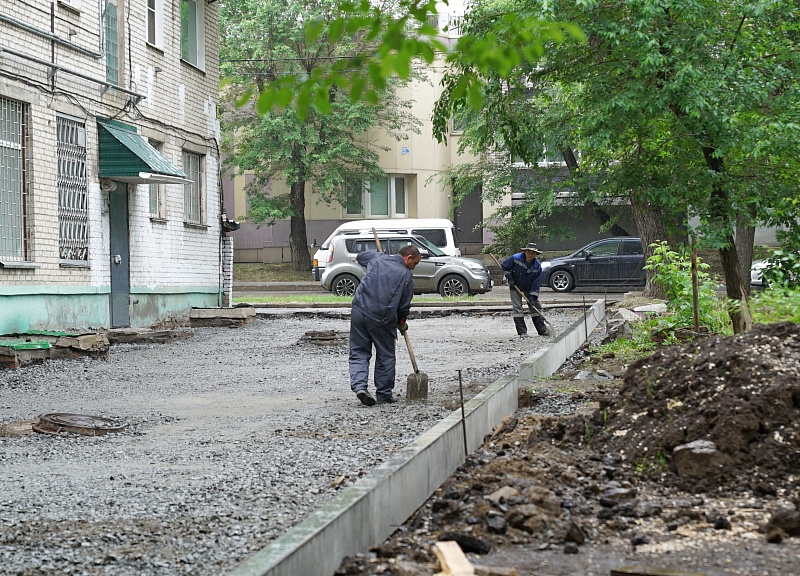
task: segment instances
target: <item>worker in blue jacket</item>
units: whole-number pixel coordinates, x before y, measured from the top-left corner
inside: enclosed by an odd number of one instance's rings
[[[356,290],[352,303],[349,342],[349,364],[351,389],[365,406],[398,402],[398,398],[392,394],[395,382],[397,329],[402,333],[408,329],[406,320],[409,313],[414,289],[412,272],[421,259],[420,251],[415,246],[409,245],[400,249],[398,254],[391,255],[373,251],[360,252],[356,258],[358,263],[368,269]],[[371,396],[367,389],[370,362],[373,345],[376,353],[374,372],[376,396]]]
[[[540,252],[535,243],[528,243],[522,251],[509,257],[501,263],[501,267],[505,273],[505,277],[509,286],[513,312],[512,315],[518,336],[527,336],[527,327],[525,323],[522,296],[516,289],[517,288],[525,294],[533,307],[541,311],[541,305],[538,298],[539,294],[542,269],[539,261],[536,257]],[[547,327],[542,317],[531,310],[532,321],[539,335],[547,335]]]

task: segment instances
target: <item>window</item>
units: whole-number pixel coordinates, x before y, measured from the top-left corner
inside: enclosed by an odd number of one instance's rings
[[[643,250],[641,241],[637,240],[633,240],[629,241],[627,240],[622,242],[622,255],[643,255]]]
[[[198,68],[204,69],[204,16],[203,1],[191,0],[181,0],[181,59]]]
[[[149,212],[150,218],[159,219],[163,219],[165,216],[164,206],[165,184],[149,184]],[[163,144],[152,139],[148,139],[149,144],[158,151],[162,153]]]
[[[118,84],[119,78],[119,49],[117,21],[117,8],[115,4],[111,2],[106,2],[104,13],[105,55],[106,55],[106,81],[114,84]]]
[[[57,175],[59,231],[59,257],[62,261],[88,263],[88,188],[86,174],[86,131],[84,121],[57,115],[57,156],[58,162]]]
[[[402,176],[390,176],[385,178],[378,178],[363,182],[355,180],[349,180],[345,187],[345,216],[363,216],[369,218],[402,218],[406,216],[407,210],[406,178]]]
[[[363,215],[363,183],[360,181],[351,179],[345,182],[345,214],[349,216],[359,216]]]
[[[0,260],[21,262],[27,260],[28,244],[27,229],[27,219],[26,144],[27,106],[22,103],[0,97]]]
[[[619,241],[611,241],[607,242],[599,243],[587,248],[591,252],[592,256],[599,257],[615,256],[618,254],[619,246]]]
[[[192,224],[203,224],[203,203],[203,189],[202,156],[191,152],[183,151],[183,168],[188,178],[192,182],[184,184],[184,222]]]
[[[163,0],[147,0],[147,43],[159,48],[163,48]]]

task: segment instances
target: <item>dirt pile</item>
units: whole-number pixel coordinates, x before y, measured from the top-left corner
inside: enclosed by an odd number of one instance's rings
[[[800,468],[800,326],[789,322],[772,325],[758,325],[749,333],[728,337],[714,336],[684,345],[665,347],[649,357],[630,364],[618,395],[605,394],[598,398],[599,408],[588,416],[575,418],[569,423],[549,423],[551,436],[598,450],[628,464],[640,474],[695,491],[703,491],[719,486],[739,486],[760,494],[771,494]],[[682,466],[677,457],[689,442],[707,450],[694,453],[697,460],[706,457],[705,464]]]
[[[711,337],[688,344],[666,348],[630,365],[617,390],[613,383],[566,394],[539,388],[533,395],[522,391],[528,404],[544,403],[548,395],[571,396],[572,401],[586,402],[585,409],[566,417],[532,414],[536,407],[525,407],[504,422],[493,435],[391,538],[365,556],[347,559],[336,573],[340,576],[434,574],[438,567],[431,548],[437,540],[456,540],[477,564],[514,565],[520,573],[575,574],[606,574],[615,566],[641,562],[667,569],[690,569],[710,574],[783,574],[800,572],[800,543],[791,536],[794,525],[800,526],[800,512],[793,510],[799,484],[795,477],[800,458],[800,326],[787,323],[757,327],[748,334],[731,337]],[[698,449],[700,464],[679,475],[674,456],[686,443],[712,443],[715,457],[711,461]],[[596,355],[584,355],[584,363],[597,359]]]

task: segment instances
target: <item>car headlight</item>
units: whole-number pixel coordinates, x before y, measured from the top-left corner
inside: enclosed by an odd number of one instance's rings
[[[542,262],[541,265],[542,270],[544,270],[550,268],[552,265],[552,263],[548,261],[544,261],[546,262]]]
[[[486,267],[477,262],[465,262],[465,266],[471,270],[476,271],[483,271]]]

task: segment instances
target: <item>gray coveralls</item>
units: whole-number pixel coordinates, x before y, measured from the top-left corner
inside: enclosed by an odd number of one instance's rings
[[[389,255],[377,252],[362,252],[357,255],[357,263],[367,267],[367,272],[355,292],[352,307],[349,343],[350,347],[349,362],[351,390],[356,392],[367,389],[369,365],[374,345],[376,354],[374,378],[378,402],[391,397],[395,382],[397,323],[408,316],[413,295],[413,274],[405,265],[401,255]]]

